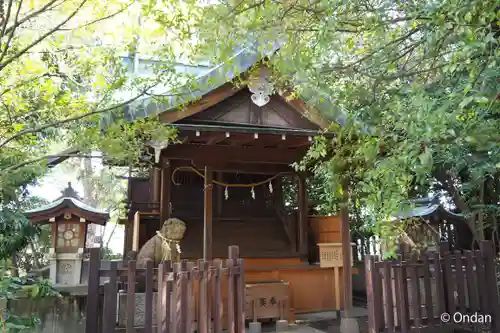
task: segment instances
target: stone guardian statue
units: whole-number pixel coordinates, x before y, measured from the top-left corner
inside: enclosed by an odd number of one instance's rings
[[[145,267],[147,259],[152,259],[154,267],[158,267],[158,266],[162,260],[170,260],[173,262],[179,262],[181,251],[179,243],[183,238],[186,228],[186,224],[178,218],[170,218],[164,222],[163,226],[157,233],[157,234],[147,241],[141,248],[137,255],[137,267],[141,268]]]

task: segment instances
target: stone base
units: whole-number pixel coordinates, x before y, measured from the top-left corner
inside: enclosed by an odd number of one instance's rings
[[[341,318],[340,329],[340,333],[360,333],[358,322],[356,318]]]
[[[251,333],[261,333],[262,331],[262,324],[259,322],[250,322],[248,332]]]
[[[145,293],[136,293],[135,296],[135,319],[134,317],[135,326],[143,326],[145,319]],[[127,293],[118,293],[118,325],[122,326],[126,326],[127,314]],[[152,318],[154,324],[156,321],[157,299],[157,294],[156,291],[153,295]]]
[[[276,323],[276,332],[283,332],[288,330],[289,326],[289,324],[287,320],[277,320]]]

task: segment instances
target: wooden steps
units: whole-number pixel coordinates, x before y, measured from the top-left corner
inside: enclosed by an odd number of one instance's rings
[[[274,254],[278,256],[291,253],[291,247],[288,242],[287,237],[279,220],[275,219],[226,219],[213,221],[213,229],[212,233],[213,241],[213,257],[225,257],[227,254],[227,248],[231,245],[238,245],[240,249],[240,255],[243,257],[257,257],[260,255],[271,256]],[[191,219],[189,220],[184,220],[187,224],[187,229],[183,241],[181,242],[182,256],[186,258],[198,258],[202,257],[203,240],[203,221],[199,219]]]

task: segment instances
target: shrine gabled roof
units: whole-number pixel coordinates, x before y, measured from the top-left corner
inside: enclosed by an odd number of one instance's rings
[[[105,224],[109,218],[109,214],[106,212],[92,207],[72,197],[62,197],[48,204],[35,209],[29,210],[25,212],[26,217],[33,222],[40,222],[56,216],[63,210],[67,208],[73,209],[72,213],[78,216],[83,217],[90,223]]]
[[[239,48],[232,57],[229,58],[227,62],[216,65],[210,68],[205,64],[200,64],[200,66],[184,65],[180,64],[175,68],[179,73],[186,72],[196,75],[195,84],[190,83],[177,89],[172,93],[171,88],[165,87],[161,92],[157,88],[154,94],[162,96],[161,100],[156,96],[146,96],[138,99],[125,106],[122,111],[126,120],[131,121],[140,118],[144,118],[174,111],[181,105],[202,97],[231,81],[248,70],[259,62],[262,58],[273,55],[279,48],[279,44],[274,45],[270,50],[265,51],[261,51],[256,43],[251,45]],[[309,105],[321,112],[320,119],[325,115],[330,115],[328,121],[334,121],[342,125],[345,123],[345,115],[341,112],[331,116],[332,110],[340,110],[330,100],[330,96],[325,95],[317,105]],[[298,97],[307,104],[318,93],[317,89],[303,89],[302,94]],[[102,125],[105,126],[113,121],[117,115],[112,113],[103,114]],[[194,85],[195,90],[191,89]]]

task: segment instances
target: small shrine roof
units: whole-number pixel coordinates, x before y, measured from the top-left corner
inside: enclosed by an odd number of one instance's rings
[[[31,213],[40,212],[53,209],[54,208],[60,205],[65,204],[69,204],[70,206],[74,206],[93,213],[105,215],[107,216],[108,214],[107,212],[97,209],[85,204],[82,202],[74,198],[70,197],[61,197],[53,202],[38,208],[26,211],[27,214]]]
[[[60,214],[63,209],[73,209],[72,213],[76,215],[85,218],[89,223],[105,224],[109,218],[109,214],[106,212],[90,206],[82,202],[76,191],[71,187],[71,183],[68,183],[68,187],[62,191],[62,196],[48,204],[35,209],[32,209],[25,212],[26,216],[33,222],[40,222],[47,220]]]
[[[449,210],[445,208],[439,200],[439,195],[435,195],[431,197],[411,200],[410,199],[410,204],[414,207],[407,211],[401,211],[394,215],[399,219],[404,219],[414,217],[420,217],[425,218],[438,213],[440,211],[452,217],[463,219],[464,217],[462,214],[456,213]]]

